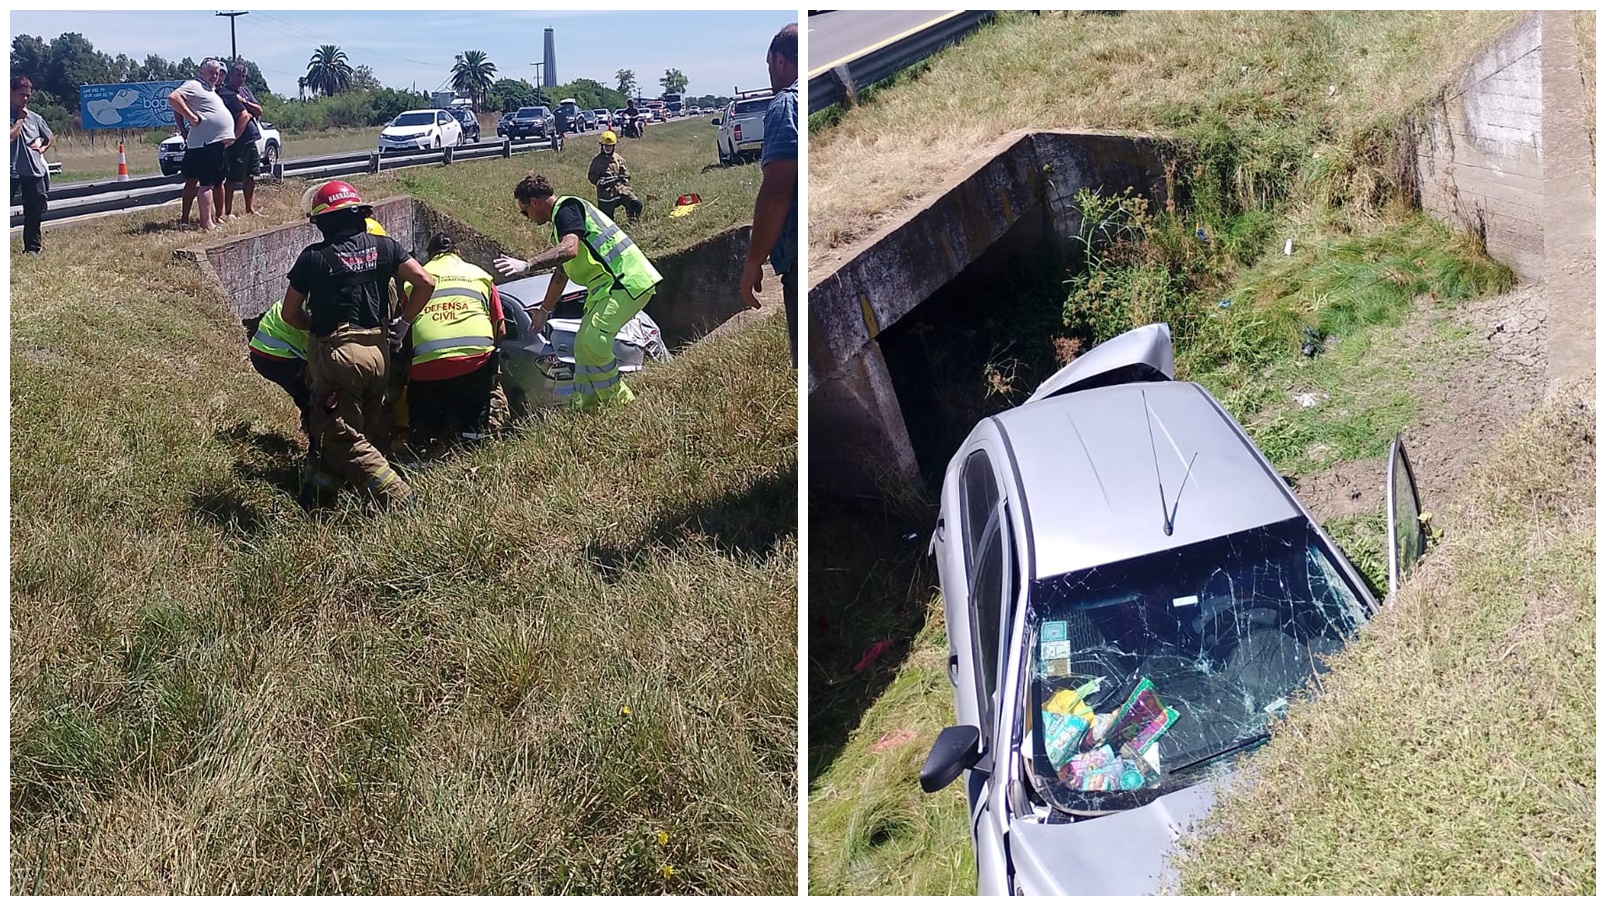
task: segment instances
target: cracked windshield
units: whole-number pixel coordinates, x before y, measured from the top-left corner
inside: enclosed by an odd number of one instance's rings
[[[1220,538],[1034,583],[1026,631],[1032,640],[1026,730],[1031,742],[1029,774],[1040,797],[1065,811],[1106,811],[1136,806],[1199,780],[1206,769],[1266,738],[1268,723],[1285,709],[1289,698],[1366,619],[1361,599],[1346,581],[1318,534],[1299,518]]]

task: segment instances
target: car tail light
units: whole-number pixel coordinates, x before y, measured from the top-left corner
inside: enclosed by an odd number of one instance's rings
[[[733,137],[736,142],[740,142],[742,139],[742,128],[740,124],[735,124],[733,128]]]

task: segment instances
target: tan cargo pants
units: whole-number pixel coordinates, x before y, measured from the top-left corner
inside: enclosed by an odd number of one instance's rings
[[[327,337],[312,337],[309,345],[310,415],[311,429],[320,439],[319,460],[309,481],[325,490],[344,482],[386,505],[404,502],[413,492],[375,446],[387,439],[368,436],[365,431],[383,432],[381,413],[387,386],[389,347],[384,329],[362,329],[343,324]]]

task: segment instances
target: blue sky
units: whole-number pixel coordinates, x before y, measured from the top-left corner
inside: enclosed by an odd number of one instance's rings
[[[661,90],[657,80],[671,67],[688,76],[690,94],[729,94],[738,84],[742,89],[768,87],[764,56],[773,33],[797,16],[797,9],[722,12],[635,10],[603,12],[510,10],[373,12],[282,10],[219,6],[183,11],[10,11],[10,35],[31,34],[49,41],[66,32],[81,32],[99,51],[142,59],[152,53],[173,61],[229,51],[229,19],[216,16],[215,11],[251,10],[235,20],[240,54],[257,62],[275,93],[291,97],[314,49],[325,42],[341,46],[352,66],[368,65],[386,86],[430,91],[442,87],[457,52],[483,49],[498,69],[498,77],[523,78],[535,84],[537,68],[528,64],[543,59],[543,29],[554,28],[558,81],[585,77],[616,88],[616,70],[633,69],[645,95],[654,96]]]

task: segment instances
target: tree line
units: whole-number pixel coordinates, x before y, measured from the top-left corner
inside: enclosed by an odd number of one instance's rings
[[[263,119],[291,132],[343,127],[364,127],[384,125],[405,109],[433,106],[428,93],[383,87],[368,65],[353,66],[338,44],[314,47],[304,76],[298,78],[294,96],[274,94],[256,62],[242,56],[247,72],[246,81],[264,107]],[[194,79],[200,62],[189,56],[174,62],[153,54],[138,62],[124,54],[113,56],[97,50],[81,33],[66,33],[48,42],[38,36],[18,35],[11,40],[11,76],[27,75],[35,86],[31,107],[45,117],[55,131],[70,133],[80,129],[79,85]],[[612,87],[584,77],[552,88],[541,89],[523,79],[497,78],[497,68],[482,50],[468,50],[458,54],[448,77],[455,93],[472,99],[477,110],[494,112],[516,110],[519,106],[553,105],[560,99],[573,97],[582,109],[625,107],[631,98],[641,97],[634,71],[621,68]],[[665,93],[684,93],[689,80],[677,69],[668,69],[659,81]],[[711,107],[725,103],[725,96],[686,97],[686,104]],[[227,52],[213,57],[227,62]]]

